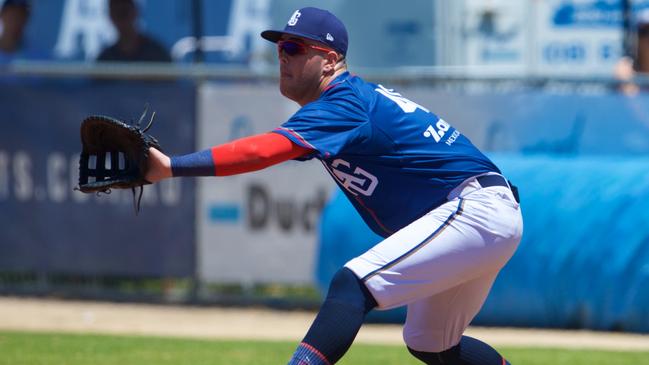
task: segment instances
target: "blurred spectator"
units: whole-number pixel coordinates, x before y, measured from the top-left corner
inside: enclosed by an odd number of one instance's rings
[[[99,61],[152,62],[170,62],[171,58],[168,51],[157,41],[149,36],[141,33],[137,25],[138,13],[138,7],[133,0],[110,0],[109,5],[110,18],[118,33],[118,39],[115,44],[108,47],[101,52],[97,59]]]
[[[634,26],[635,30],[631,55],[624,56],[615,66],[614,74],[616,78],[622,81],[620,88],[626,95],[635,95],[640,91],[641,87],[633,81],[634,77],[639,73],[649,75],[649,9],[644,9],[635,15]],[[643,89],[649,88],[649,85],[643,85]]]
[[[9,62],[20,53],[23,47],[23,36],[24,30],[29,18],[30,7],[28,0],[5,0],[0,9],[0,64]]]

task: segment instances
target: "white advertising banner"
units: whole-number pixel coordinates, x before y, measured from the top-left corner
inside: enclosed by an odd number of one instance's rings
[[[536,75],[563,75],[611,76],[615,64],[622,55],[622,20],[621,1],[581,0],[546,0],[533,2],[535,17],[535,52],[532,59],[536,63],[532,66]]]
[[[198,259],[199,277],[206,282],[237,283],[260,283],[269,282],[292,283],[308,283],[313,281],[315,257],[317,249],[317,231],[320,214],[335,185],[318,160],[304,162],[290,161],[256,172],[226,177],[200,178],[198,186],[197,219]],[[198,91],[199,148],[203,149],[241,137],[269,131],[280,125],[298,109],[298,105],[282,97],[276,85],[269,84],[249,85],[206,83]]]
[[[442,29],[449,40],[440,43],[438,53],[449,53],[448,64],[466,66],[468,74],[479,76],[598,76],[605,77],[612,76],[614,66],[622,55],[623,21],[622,0],[464,0],[443,5],[441,15],[450,19]],[[635,0],[632,6],[632,12],[646,8],[649,2],[645,0]]]
[[[497,72],[499,76],[520,75],[527,71],[529,60],[529,41],[531,29],[529,18],[530,7],[528,1],[493,0],[465,0],[463,10],[454,12],[463,26],[460,32],[456,31],[449,32],[451,36],[457,37],[456,43],[464,44],[464,65],[469,66],[481,66],[473,70],[474,73],[488,73]]]

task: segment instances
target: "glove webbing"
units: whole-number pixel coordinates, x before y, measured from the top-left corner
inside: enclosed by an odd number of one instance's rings
[[[123,159],[124,166],[123,170],[119,168],[119,151],[112,151],[110,154],[110,169],[105,169],[106,153],[99,153],[98,155],[94,155],[96,159],[95,168],[90,167],[90,155],[82,156],[81,164],[87,168],[87,174],[82,179],[82,183],[88,183],[88,177],[95,177],[95,181],[102,181],[107,177],[115,176],[117,174],[128,170],[130,166],[128,159]],[[136,199],[136,192],[135,187],[132,188],[134,204],[134,208],[136,215],[139,213],[143,191],[143,187],[141,184],[139,193]],[[108,187],[103,190],[97,191],[97,195],[103,194],[110,194],[112,190]]]
[[[82,183],[87,183],[87,177],[95,177],[97,181],[102,181],[107,177],[115,176],[120,172],[128,171],[129,166],[128,159],[123,159],[124,166],[123,170],[119,168],[119,151],[115,150],[110,152],[110,168],[106,169],[105,165],[106,157],[106,153],[102,152],[96,155],[82,155],[81,165],[86,167],[87,176],[82,176]],[[95,156],[95,164],[94,168],[90,166],[90,156]]]

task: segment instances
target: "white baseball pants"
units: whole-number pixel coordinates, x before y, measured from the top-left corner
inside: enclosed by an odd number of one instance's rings
[[[466,181],[449,194],[449,201],[395,233],[360,256],[351,260],[345,265],[364,281],[378,303],[378,309],[389,309],[407,304],[407,317],[403,332],[404,340],[409,347],[417,351],[438,352],[448,349],[458,344],[463,333],[482,306],[499,271],[512,256],[521,239],[523,227],[521,211],[509,188],[503,186],[481,187],[474,177]]]

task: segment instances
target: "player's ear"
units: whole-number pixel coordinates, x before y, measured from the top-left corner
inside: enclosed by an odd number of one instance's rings
[[[339,56],[335,51],[329,51],[325,56],[325,63],[323,69],[323,70],[326,74],[335,72],[335,67],[338,62],[340,58],[340,54]]]

